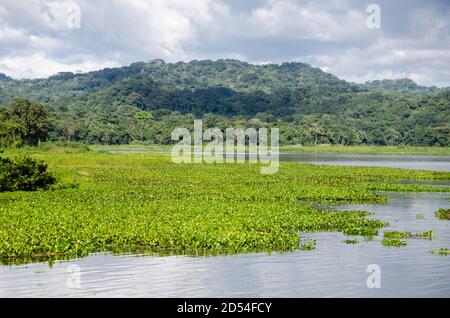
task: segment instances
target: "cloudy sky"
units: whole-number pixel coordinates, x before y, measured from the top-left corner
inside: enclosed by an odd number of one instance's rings
[[[159,58],[170,62],[206,59],[233,58],[255,63],[294,61],[306,62],[350,81],[359,82],[376,79],[408,77],[423,85],[450,86],[450,0],[444,0],[344,0],[322,1],[286,0],[62,0],[0,0],[0,71],[15,78],[28,78],[45,77],[61,71],[87,71]],[[376,28],[378,20],[375,12],[367,9],[370,4],[377,4],[380,9],[380,28]]]

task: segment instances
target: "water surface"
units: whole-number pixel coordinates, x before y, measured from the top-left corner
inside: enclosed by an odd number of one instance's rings
[[[446,171],[450,171],[450,156],[401,155],[375,155],[353,154],[336,154],[314,153],[280,153],[280,161],[291,162],[304,162],[316,164],[321,164],[339,166],[371,166],[410,169],[421,170]]]
[[[372,166],[422,170],[445,171],[450,171],[450,156],[426,155],[395,155],[349,154],[303,153],[288,152],[286,153],[281,152],[279,158],[280,162],[302,162],[316,164],[321,164],[339,166]],[[157,152],[162,152],[167,153],[168,149],[151,150],[144,148],[121,148],[117,149],[109,149],[108,151],[116,153]],[[236,155],[232,153],[225,153],[224,157],[231,158]],[[194,153],[194,155],[201,155],[201,153]],[[248,159],[248,152],[246,156]]]
[[[434,229],[436,235],[434,240],[408,240],[408,246],[399,248],[381,246],[380,236],[374,240],[353,245],[343,243],[344,236],[339,233],[317,233],[304,235],[317,240],[316,250],[280,254],[255,254],[206,257],[176,256],[163,257],[149,256],[98,254],[85,258],[55,263],[52,267],[45,263],[14,266],[0,266],[0,297],[38,297],[70,297],[74,296],[89,297],[283,297],[450,297],[450,256],[431,255],[430,250],[443,247],[450,248],[450,221],[436,220],[433,212],[440,207],[450,207],[450,193],[389,193],[389,204],[383,205],[342,206],[343,210],[362,209],[375,212],[374,218],[385,220],[391,223],[390,229],[417,232]],[[366,270],[369,264],[378,264],[381,269],[381,289],[369,289],[365,283],[369,274]],[[68,288],[67,281],[71,279],[70,265],[80,266],[81,288]],[[424,214],[424,219],[417,219],[417,213]]]

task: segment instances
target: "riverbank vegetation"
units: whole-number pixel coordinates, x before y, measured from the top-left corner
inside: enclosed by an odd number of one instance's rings
[[[293,145],[289,146],[280,146],[279,151],[282,153],[312,153],[335,154],[356,154],[379,155],[429,155],[450,156],[450,147],[429,147],[407,146],[366,146],[362,145],[358,146],[322,145],[312,146]],[[111,151],[115,152],[126,151],[133,151],[170,152],[173,146],[169,145],[153,145],[142,143],[135,142],[125,145],[103,145],[97,144],[93,145],[89,145],[89,148],[99,151]],[[245,149],[238,149],[236,146],[236,150],[241,151],[248,151],[248,147]],[[52,143],[46,143],[50,145]]]
[[[338,231],[350,236],[375,237],[386,222],[367,218],[368,212],[323,210],[312,206],[319,204],[331,206],[346,203],[381,203],[386,201],[386,197],[376,192],[383,190],[396,191],[450,191],[447,187],[412,184],[399,184],[398,180],[450,180],[450,172],[417,171],[372,167],[337,167],[295,163],[281,163],[279,172],[273,175],[260,175],[259,165],[235,164],[173,164],[169,158],[152,153],[130,153],[116,154],[79,149],[68,152],[30,148],[28,155],[48,163],[49,169],[62,184],[77,183],[78,187],[63,187],[49,191],[0,193],[0,258],[2,262],[25,262],[41,259],[85,256],[89,253],[102,251],[177,254],[235,253],[261,251],[288,251],[313,248],[313,244],[306,233],[318,231]],[[1,155],[7,159],[16,156],[19,150],[7,150]]]

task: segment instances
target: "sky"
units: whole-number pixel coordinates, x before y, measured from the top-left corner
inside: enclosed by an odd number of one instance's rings
[[[162,59],[168,62],[230,58],[257,64],[293,61],[307,63],[352,82],[362,82],[378,79],[410,78],[422,85],[450,86],[450,0],[366,0],[303,1],[299,0],[86,0],[0,0],[0,72],[15,78],[31,78],[46,77],[62,71],[83,72],[126,65],[139,61]]]

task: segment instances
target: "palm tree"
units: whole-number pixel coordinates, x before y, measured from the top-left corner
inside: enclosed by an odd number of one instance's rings
[[[312,122],[311,124],[310,122],[310,130],[314,137],[314,146],[317,146],[318,138],[321,136],[325,136],[326,134],[325,130],[323,128],[320,124],[316,122]]]

